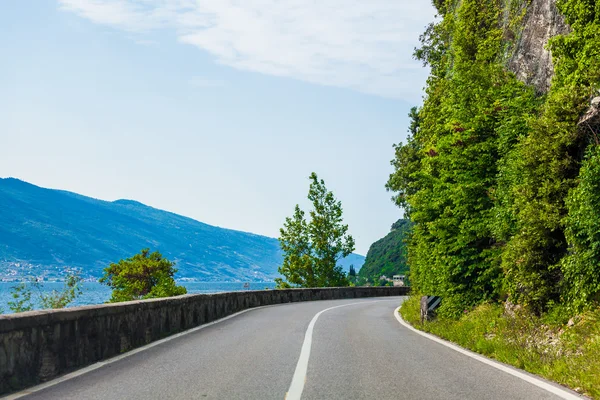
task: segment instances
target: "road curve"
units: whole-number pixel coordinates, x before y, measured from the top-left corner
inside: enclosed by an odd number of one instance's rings
[[[525,381],[489,366],[421,336],[400,325],[393,315],[402,298],[389,298],[321,301],[286,304],[255,309],[105,365],[92,371],[27,395],[25,399],[162,399],[285,399],[297,367],[309,324],[320,311],[335,307],[320,314],[314,325],[301,392],[302,399],[506,399],[556,399],[560,398]]]

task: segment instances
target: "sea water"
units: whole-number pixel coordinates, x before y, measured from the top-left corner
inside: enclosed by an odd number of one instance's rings
[[[239,282],[178,282],[178,284],[186,287],[188,294],[199,293],[215,293],[233,291],[272,289],[276,286],[274,282],[251,282],[247,283]],[[110,298],[111,290],[109,287],[98,282],[83,282],[82,287],[82,294],[78,297],[69,305],[70,307],[83,305],[100,304],[105,302]],[[12,293],[12,288],[20,283],[16,282],[0,282],[0,309],[5,313],[11,313],[7,303],[13,300]],[[64,288],[64,282],[43,282],[40,286],[40,290],[30,286],[32,293],[32,301],[38,309],[40,291],[44,293],[52,292],[53,290],[60,291]]]

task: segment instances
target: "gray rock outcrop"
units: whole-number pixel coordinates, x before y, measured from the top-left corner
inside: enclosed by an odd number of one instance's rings
[[[535,86],[537,93],[544,93],[548,91],[553,73],[552,55],[547,46],[549,39],[557,35],[568,33],[570,29],[566,23],[563,16],[556,7],[556,0],[532,0],[528,7],[520,36],[516,41],[514,49],[508,61],[508,68],[516,74],[517,78],[529,85]]]

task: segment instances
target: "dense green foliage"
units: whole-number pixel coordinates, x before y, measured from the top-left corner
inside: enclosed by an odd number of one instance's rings
[[[131,255],[146,247],[162,249],[165,257],[177,261],[180,277],[200,279],[204,281],[261,280],[270,280],[277,276],[277,267],[281,264],[282,256],[277,239],[213,226],[179,215],[150,207],[134,201],[122,200],[107,202],[59,190],[44,189],[16,179],[0,179],[0,278],[17,263],[33,265],[16,272],[23,277],[32,275],[60,278],[64,266],[76,267],[81,270],[83,277],[100,277],[105,266],[111,262]],[[352,254],[340,262],[346,270],[351,263],[358,269],[362,264],[364,256]]]
[[[600,300],[600,147],[593,145],[585,159],[579,175],[580,180],[578,185],[570,194],[567,201],[566,237],[571,246],[570,252],[562,261],[562,269],[566,283],[567,295],[568,302],[574,305],[577,310],[592,302],[597,304]]]
[[[438,316],[435,320],[420,324],[420,304],[418,296],[414,296],[402,304],[400,311],[402,317],[416,328],[429,332],[458,344],[463,347],[570,387],[592,398],[600,398],[600,342],[598,338],[600,334],[600,310],[588,311],[571,319],[571,323],[567,325],[549,315],[541,318],[522,307],[503,307],[497,304],[483,304],[461,314],[460,318]]]
[[[559,0],[558,5],[572,29],[571,33],[553,38],[550,44],[556,72],[549,93],[539,96],[504,67],[507,49],[512,48],[523,16],[523,2],[513,0],[507,4],[492,0],[435,1],[443,19],[429,26],[421,38],[423,44],[414,55],[431,67],[423,107],[411,111],[412,122],[407,143],[395,146],[394,171],[386,187],[395,192],[395,203],[404,208],[414,224],[409,245],[411,282],[419,292],[444,296],[441,315],[458,315],[466,308],[484,302],[505,299],[525,305],[538,314],[561,301],[571,314],[598,299],[600,288],[598,274],[597,202],[600,176],[596,171],[597,126],[586,131],[577,124],[600,88],[600,6],[593,0]]]
[[[404,219],[400,219],[392,225],[391,230],[385,237],[373,243],[368,250],[365,261],[358,275],[362,278],[371,283],[379,282],[379,278],[384,275],[390,279],[393,275],[400,274],[405,275],[408,271],[406,255],[406,246],[405,241],[412,225],[409,220]]]
[[[168,297],[182,295],[188,293],[184,286],[177,286],[173,276],[178,271],[174,267],[175,263],[166,259],[157,251],[150,253],[150,249],[144,249],[129,259],[121,260],[117,263],[112,263],[104,270],[106,274],[99,280],[113,289],[109,302],[118,302],[154,298]]]
[[[294,215],[286,218],[284,225],[280,230],[279,242],[284,253],[283,263],[279,269],[286,281],[280,278],[275,279],[279,287],[287,287],[291,285],[301,287],[329,287],[346,286],[350,283],[338,261],[352,253],[355,243],[353,238],[348,232],[348,225],[343,224],[341,202],[336,199],[331,191],[327,190],[324,180],[319,179],[314,172],[310,176],[311,182],[308,195],[313,207],[309,214],[310,220],[306,220],[304,211],[296,204]]]

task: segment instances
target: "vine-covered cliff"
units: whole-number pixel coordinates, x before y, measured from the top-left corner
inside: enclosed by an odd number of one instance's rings
[[[468,307],[487,301],[509,300],[526,306],[538,313],[560,306],[564,314],[574,313],[600,301],[600,157],[598,111],[600,83],[600,2],[593,0],[433,0],[441,17],[427,27],[415,56],[431,68],[422,105],[411,112],[411,133],[406,142],[396,146],[395,169],[387,185],[414,224],[409,245],[409,261],[412,283],[420,292],[444,296],[443,314],[456,315]]]
[[[552,54],[548,46],[550,39],[558,35],[564,35],[569,33],[569,28],[563,15],[559,12],[555,0],[532,0],[516,2],[511,6],[519,10],[519,17],[510,21],[505,21],[505,25],[512,25],[512,34],[506,36],[508,50],[506,60],[506,64],[509,70],[515,73],[518,79],[534,87],[538,93],[545,93],[549,90],[553,73]]]

